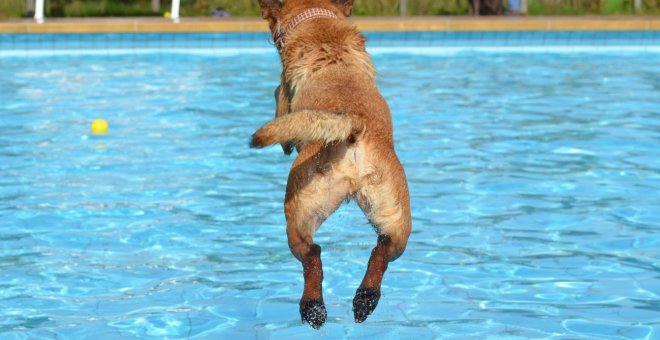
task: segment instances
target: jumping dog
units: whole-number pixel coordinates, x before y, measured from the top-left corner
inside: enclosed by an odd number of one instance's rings
[[[347,199],[355,199],[377,233],[377,242],[371,253],[366,273],[353,299],[353,312],[356,323],[363,322],[374,310],[380,298],[382,278],[390,262],[395,260],[404,252],[411,229],[411,217],[408,186],[404,170],[395,152],[392,121],[389,107],[376,86],[374,66],[365,48],[365,39],[347,19],[352,12],[353,0],[287,0],[283,3],[277,0],[259,0],[263,19],[267,20],[283,66],[280,85],[275,92],[277,105],[275,118],[257,130],[252,136],[250,147],[260,148],[279,143],[288,155],[296,148],[298,153],[289,173],[284,203],[289,249],[303,265],[304,288],[300,304],[301,319],[317,329],[325,323],[327,314],[322,295],[323,276],[320,246],[314,243],[313,236],[321,224]]]

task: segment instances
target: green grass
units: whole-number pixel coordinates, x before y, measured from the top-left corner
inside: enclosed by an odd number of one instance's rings
[[[630,15],[635,14],[633,0],[528,0],[528,14],[531,15]],[[655,15],[660,14],[660,0],[642,0],[642,12],[639,14],[648,15]]]
[[[26,10],[25,5],[25,0],[0,0],[0,19],[15,18],[21,17],[21,16],[25,15]]]
[[[161,11],[157,13],[151,12],[151,0],[46,0],[46,17],[86,17],[109,16],[125,17],[138,16],[161,16],[171,8],[171,0],[161,0]],[[528,15],[633,15],[633,0],[528,0]],[[223,7],[236,17],[251,16],[259,16],[259,9],[258,0],[181,0],[181,16],[186,17],[200,17],[209,16],[215,7]],[[408,0],[407,14],[412,16],[419,15],[466,15],[468,11],[468,0]],[[354,9],[354,16],[399,16],[399,0],[355,0]],[[25,17],[25,0],[0,0],[0,19]],[[650,15],[660,15],[660,0],[643,0],[643,10],[641,14]]]
[[[181,16],[209,16],[214,9],[218,7],[223,7],[234,16],[260,16],[260,10],[257,0],[252,1],[248,0],[181,0]],[[168,1],[165,7],[168,11],[171,6],[171,2]]]
[[[647,15],[660,15],[660,1],[658,0],[643,0],[642,3],[643,3],[642,7],[643,9],[642,14]]]
[[[152,13],[150,1],[104,0],[46,0],[46,17],[88,17],[111,16],[149,16],[160,15],[160,13]]]
[[[361,16],[372,15],[376,13],[383,16],[391,16],[398,15],[399,11],[399,6],[397,0],[355,0],[353,8],[353,15],[357,16]]]
[[[468,0],[445,0],[441,1],[433,0],[421,0],[413,1],[409,0],[407,12],[410,15],[468,15]]]

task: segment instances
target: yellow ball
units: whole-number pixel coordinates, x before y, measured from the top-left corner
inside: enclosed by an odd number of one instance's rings
[[[92,133],[95,134],[106,134],[108,131],[109,126],[106,120],[102,119],[96,119],[92,122],[91,129]]]
[[[163,16],[166,18],[170,18],[171,16],[170,12],[164,12]]]

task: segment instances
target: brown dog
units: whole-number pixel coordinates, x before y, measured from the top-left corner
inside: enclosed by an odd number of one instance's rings
[[[259,0],[263,17],[268,21],[283,64],[281,84],[275,91],[277,102],[276,117],[253,134],[250,146],[259,148],[280,143],[288,155],[296,146],[298,153],[289,174],[285,199],[285,211],[289,246],[294,256],[303,263],[304,289],[300,304],[301,319],[317,329],[324,324],[327,315],[322,296],[322,266],[320,256],[321,248],[312,241],[315,232],[324,220],[337,209],[344,200],[355,198],[378,234],[377,244],[371,254],[366,274],[353,300],[355,322],[363,322],[374,310],[380,297],[381,282],[388,263],[403,254],[411,229],[411,218],[408,187],[404,171],[395,153],[391,117],[388,106],[376,87],[374,67],[365,49],[365,39],[347,19],[352,9],[352,0],[287,0],[283,4],[276,0]]]

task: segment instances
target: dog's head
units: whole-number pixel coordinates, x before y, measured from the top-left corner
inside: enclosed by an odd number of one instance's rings
[[[288,23],[293,17],[306,9],[313,8],[320,8],[332,11],[338,16],[348,17],[352,14],[353,0],[288,0],[284,1],[276,0],[259,0],[262,17],[268,21],[271,32],[274,36],[279,34],[282,27],[286,27]]]

